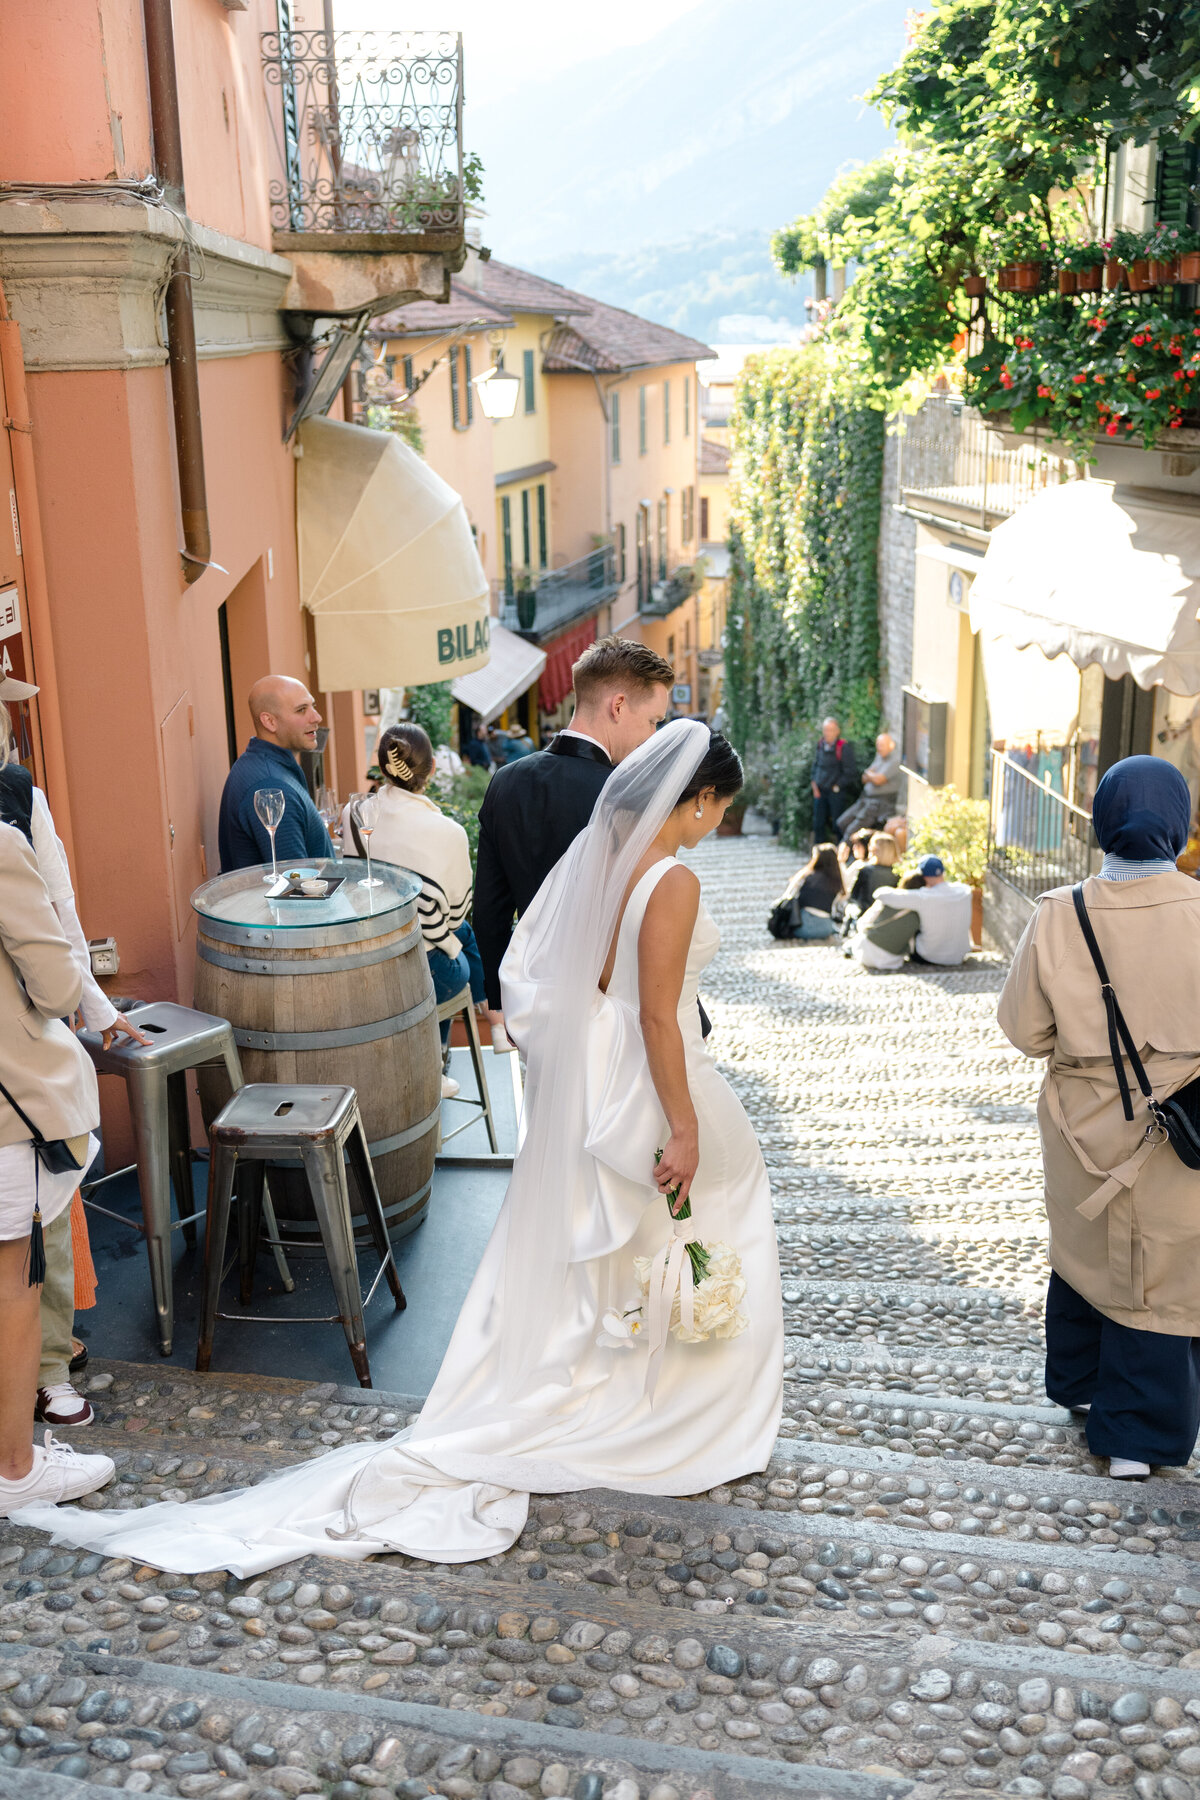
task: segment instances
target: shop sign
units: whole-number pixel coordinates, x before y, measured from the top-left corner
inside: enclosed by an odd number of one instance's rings
[[[11,677],[21,680],[26,679],[26,666],[22,631],[19,592],[15,585],[0,588],[0,679]]]
[[[676,683],[672,691],[672,703],[677,706],[690,705],[692,694],[691,683]]]

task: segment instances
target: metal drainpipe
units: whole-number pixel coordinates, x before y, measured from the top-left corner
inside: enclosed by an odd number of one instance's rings
[[[195,582],[211,561],[211,541],[206,492],[195,327],[189,253],[185,242],[178,251],[165,291],[168,362],[171,383],[184,546],[181,558],[186,584]],[[142,0],[150,106],[156,173],[171,204],[186,216],[179,106],[170,0]]]
[[[31,672],[40,687],[37,704],[45,778],[57,829],[68,852],[69,863],[74,864],[70,795],[57,681],[49,597],[33,450],[33,442],[19,324],[10,315],[2,283],[0,283],[0,365],[8,411],[3,423],[9,433],[21,537],[21,547],[34,667]]]

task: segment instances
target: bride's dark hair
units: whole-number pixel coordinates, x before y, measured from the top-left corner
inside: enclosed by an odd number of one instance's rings
[[[710,735],[710,744],[694,774],[681,794],[678,805],[695,800],[701,792],[710,789],[721,799],[734,796],[741,790],[744,782],[744,772],[740,758],[729,742],[721,733],[714,730]]]

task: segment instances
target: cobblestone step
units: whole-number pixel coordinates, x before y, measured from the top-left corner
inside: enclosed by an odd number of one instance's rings
[[[787,1225],[779,1226],[781,1269],[785,1279],[839,1279],[921,1281],[934,1285],[974,1286],[1003,1284],[1032,1289],[1043,1288],[1049,1273],[1044,1223],[1040,1229],[998,1229],[981,1237],[939,1228],[890,1227],[867,1233],[853,1230],[814,1232]]]
[[[985,1350],[1010,1358],[1037,1352],[1043,1347],[1041,1297],[1032,1286],[1023,1293],[907,1281],[865,1283],[841,1279],[784,1278],[783,1287],[785,1330],[792,1332],[801,1324],[816,1335],[837,1338],[868,1337],[883,1344],[936,1350],[968,1349]]]
[[[11,1683],[1,1708],[0,1781],[16,1775],[11,1791],[26,1800],[37,1791],[26,1772],[93,1783],[95,1792],[125,1791],[250,1800],[252,1795],[344,1799],[383,1789],[403,1800],[439,1794],[450,1800],[520,1800],[527,1794],[606,1800],[769,1800],[787,1794],[818,1800],[899,1800],[914,1788],[904,1776],[808,1766],[773,1758],[768,1764],[746,1756],[728,1738],[719,1752],[507,1717],[456,1711],[453,1719],[439,1706],[195,1670],[179,1671],[140,1659],[75,1653],[55,1659],[42,1654],[21,1671],[0,1672],[0,1684]],[[63,1796],[81,1793],[64,1783]]]

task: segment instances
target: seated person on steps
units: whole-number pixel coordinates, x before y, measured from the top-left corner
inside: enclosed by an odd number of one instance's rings
[[[938,856],[928,855],[919,862],[920,888],[881,888],[869,910],[862,916],[851,952],[864,967],[887,971],[900,969],[906,960],[949,968],[961,964],[969,953],[972,901],[968,885],[946,881],[944,864]]]

